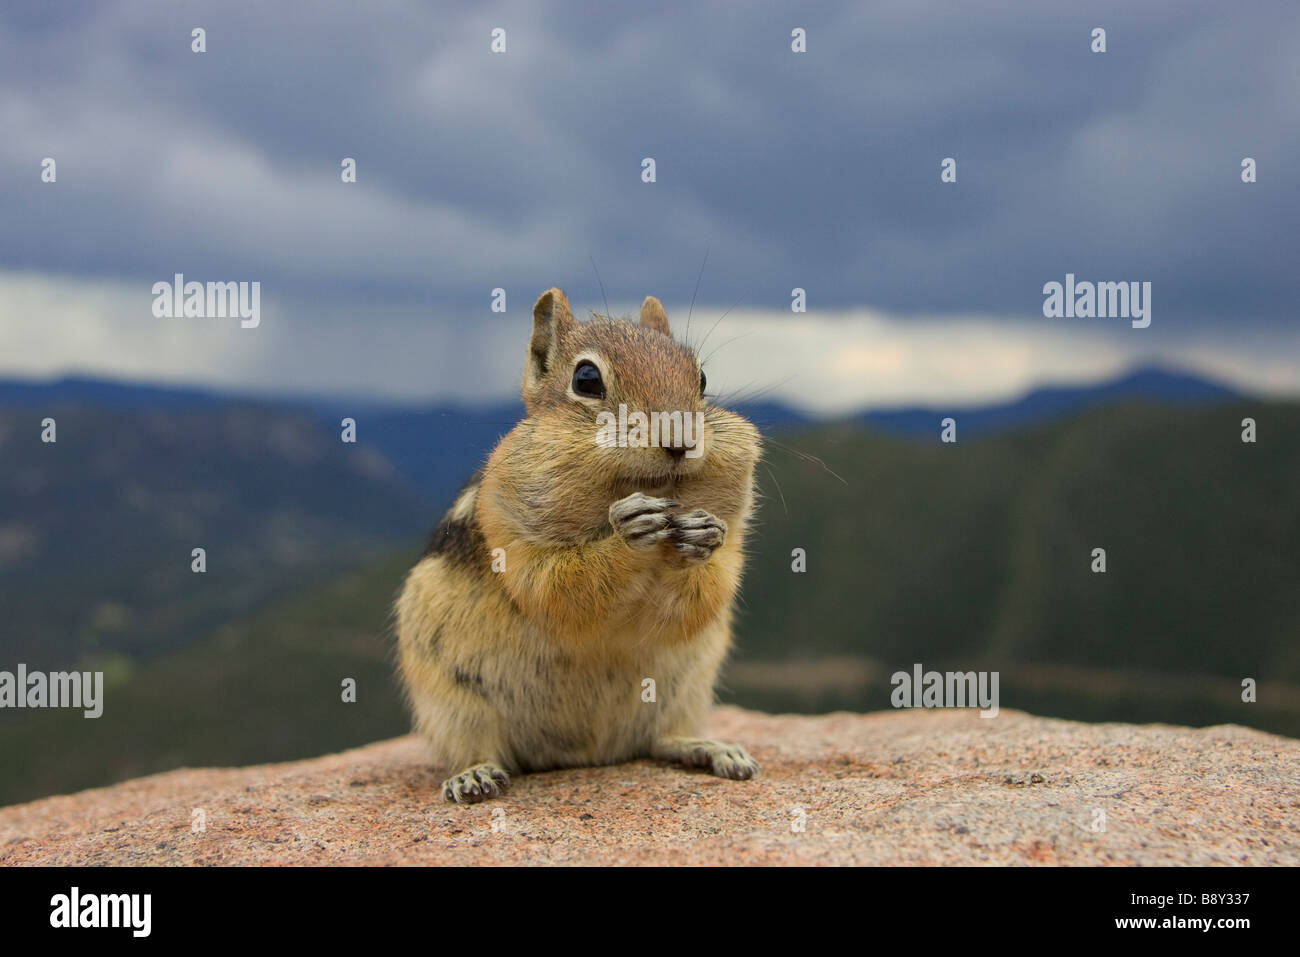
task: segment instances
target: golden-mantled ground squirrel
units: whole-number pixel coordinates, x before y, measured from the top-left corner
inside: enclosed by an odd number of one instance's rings
[[[445,797],[463,803],[496,797],[509,782],[509,773],[602,764],[649,756],[737,779],[751,778],[759,767],[743,748],[696,737],[713,701],[715,677],[730,645],[732,611],[742,571],[744,537],[754,504],[753,475],[761,440],[754,425],[704,399],[705,379],[695,353],[673,339],[661,304],[646,298],[637,324],[600,316],[578,323],[560,289],[551,289],[537,300],[523,378],[526,417],[503,438],[439,524],[422,559],[408,575],[396,607],[401,673],[418,730],[431,742],[437,762],[458,772],[443,783]],[[618,412],[620,404],[635,412],[682,413],[703,424],[698,436],[677,429],[663,446],[598,441],[598,415]]]

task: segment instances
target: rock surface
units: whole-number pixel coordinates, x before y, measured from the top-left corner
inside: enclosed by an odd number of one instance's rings
[[[184,769],[0,810],[0,864],[1300,864],[1300,742],[1231,725],[1196,730],[1161,725],[1083,724],[1006,711],[984,720],[971,710],[811,716],[766,715],[724,706],[712,716],[712,736],[745,743],[764,767],[759,779],[739,783],[646,761],[517,777],[503,799],[473,806],[448,805],[439,792],[442,773],[427,764],[420,742],[409,736],[311,760],[237,769]],[[200,808],[207,826],[193,829]]]

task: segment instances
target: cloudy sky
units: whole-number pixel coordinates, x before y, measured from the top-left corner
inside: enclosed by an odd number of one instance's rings
[[[291,392],[498,400],[516,391],[533,299],[551,284],[564,288],[577,311],[632,312],[647,293],[663,299],[678,335],[703,344],[710,381],[722,391],[761,391],[813,410],[1006,397],[1040,382],[1088,381],[1152,359],[1197,370],[1258,392],[1300,394],[1300,179],[1300,5],[1293,2],[958,2],[590,4],[179,0],[5,1],[0,22],[0,376],[43,377],[71,373]],[[243,330],[237,320],[155,318],[152,285],[178,272],[189,280],[261,282],[261,325]],[[1117,319],[1043,318],[1043,286],[1070,273],[1080,280],[1151,282],[1152,325],[1143,330]],[[806,289],[808,312],[791,314],[791,289]],[[357,183],[341,182],[342,158],[356,158]],[[1242,183],[1242,158],[1255,159],[1258,182]],[[944,158],[956,159],[956,183],[940,182]],[[1106,53],[1091,52],[1093,28],[1106,29]],[[791,51],[793,29],[806,30],[808,52]],[[206,30],[206,53],[191,51],[193,28]],[[490,310],[495,287],[506,289],[506,313]],[[657,182],[642,182],[643,158],[655,159]],[[505,53],[491,51],[493,29],[505,29]],[[42,182],[44,159],[56,160],[56,182]]]

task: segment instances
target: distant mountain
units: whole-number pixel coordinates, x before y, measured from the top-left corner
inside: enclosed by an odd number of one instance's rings
[[[315,417],[328,430],[337,431],[344,415],[357,419],[358,446],[374,450],[391,463],[406,484],[436,512],[441,509],[487,456],[499,438],[523,416],[523,404],[516,400],[477,405],[449,402],[417,404],[358,398],[249,396],[202,389],[113,382],[84,377],[69,377],[49,382],[0,381],[0,408],[39,409],[62,403],[88,404],[103,409],[167,412],[211,408],[251,401],[266,407]],[[1049,421],[1113,401],[1147,401],[1184,405],[1230,400],[1238,396],[1232,389],[1192,374],[1157,368],[1141,368],[1108,382],[1090,385],[1038,388],[1011,402],[969,407],[920,406],[864,411],[848,419],[892,435],[929,438],[937,432],[939,419],[951,415],[957,418],[963,440]],[[768,433],[814,425],[818,419],[777,401],[738,402],[734,408]]]
[[[1032,425],[1075,414],[1102,404],[1126,401],[1148,401],[1166,404],[1189,405],[1231,400],[1240,395],[1228,387],[1191,374],[1159,368],[1140,368],[1109,382],[1079,386],[1057,386],[1035,389],[1015,401],[972,407],[946,406],[908,407],[867,411],[854,416],[851,420],[891,434],[913,437],[931,437],[938,433],[940,419],[951,416],[957,420],[959,436],[968,438]]]
[[[166,654],[106,671],[103,715],[88,721],[75,709],[0,711],[0,769],[21,768],[23,773],[0,774],[0,805],[71,791],[182,766],[234,765],[292,759],[358,745],[406,732],[411,726],[395,677],[393,647],[386,628],[395,592],[414,555],[405,551],[380,560],[359,559],[355,570],[299,592],[282,594],[280,602],[232,621]],[[343,703],[339,690],[344,677],[356,682],[356,702]]]
[[[1132,403],[1098,406],[1067,419],[954,444],[906,441],[842,424],[796,433],[783,440],[807,458],[778,457],[771,464],[781,495],[767,488],[745,584],[745,611],[739,625],[745,654],[793,659],[858,651],[895,668],[933,662],[1009,672],[1018,663],[1114,668],[1177,676],[1220,675],[1237,691],[1244,676],[1300,685],[1300,485],[1300,404],[1242,400],[1226,405],[1186,406]],[[1249,415],[1258,422],[1258,443],[1241,442],[1241,420]],[[791,552],[798,547],[806,552],[807,572],[791,573]],[[1096,548],[1105,549],[1105,573],[1093,571]]]
[[[240,401],[249,402],[249,397],[195,388],[113,381],[79,376],[70,376],[48,381],[0,380],[0,408],[16,408],[37,409],[69,404],[88,405],[103,409],[161,411],[211,407]]]
[[[358,417],[358,440],[384,456],[429,505],[430,529],[450,503],[456,492],[484,462],[501,437],[523,417],[523,403],[501,403],[492,406],[472,407],[442,405],[419,409],[379,408]],[[330,416],[331,426],[337,428],[340,419],[337,414]]]
[[[879,710],[889,707],[889,674],[898,669],[987,670],[1000,673],[1001,706],[1087,720],[1157,721],[1198,725],[1231,722],[1300,735],[1300,656],[1295,639],[1300,602],[1300,405],[1249,401],[1222,407],[1126,405],[1093,409],[1066,420],[953,445],[905,440],[843,424],[793,432],[782,443],[826,462],[842,482],[809,457],[774,454],[760,478],[762,490],[736,622],[738,648],[721,687],[723,699],[776,711]],[[0,775],[0,804],[177,767],[286,760],[335,751],[401,732],[410,726],[395,683],[392,640],[386,629],[393,597],[415,553],[407,546],[376,562],[359,557],[351,573],[286,595],[259,613],[241,616],[167,653],[111,675],[104,716],[88,723],[73,711],[11,712],[0,719],[0,768],[22,767],[24,775]],[[59,584],[64,595],[79,595],[94,580],[84,566],[72,566]],[[1243,445],[1238,424],[1245,414],[1258,419],[1260,443]],[[1241,678],[1259,680],[1259,703],[1241,702]],[[1107,572],[1091,571],[1091,549],[1107,548]],[[357,703],[340,702],[341,679],[356,680]],[[806,571],[791,570],[792,549],[804,549]]]
[[[918,662],[1002,670],[1007,701],[1048,713],[1127,720],[1235,720],[1297,734],[1300,706],[1273,687],[1250,713],[1204,704],[1198,688],[1234,691],[1244,674],[1300,686],[1294,627],[1300,616],[1300,498],[1300,406],[1233,399],[1232,391],[1191,375],[1141,370],[1097,387],[1038,389],[1018,401],[974,409],[915,409],[868,413],[840,423],[816,423],[779,402],[744,403],[739,410],[782,439],[770,447],[739,621],[741,657],[798,677],[806,696],[736,684],[737,700],[770,708],[883,707],[879,686],[830,697],[804,664],[862,655],[888,670]],[[0,793],[12,799],[182,764],[290,758],[358,743],[402,726],[383,630],[399,580],[457,488],[523,413],[519,403],[414,407],[346,399],[252,399],[215,392],[73,378],[50,383],[0,382],[0,667],[101,668],[114,691],[92,734],[76,715],[44,713],[0,720],[0,767],[30,767],[29,777]],[[340,676],[355,676],[367,691],[366,708],[334,713]],[[938,419],[956,415],[961,442],[951,447],[937,442]],[[1238,424],[1245,413],[1259,419],[1260,443],[1241,444]],[[1087,556],[1097,545],[1108,549],[1108,573],[1091,574]],[[340,418],[356,418],[357,444],[340,442]],[[41,418],[57,419],[58,442],[40,442]],[[808,571],[791,573],[793,548],[806,550]],[[207,572],[190,570],[194,547],[206,548]],[[332,576],[368,566],[366,576],[326,586]],[[1150,673],[1174,682],[1146,697]]]
[[[0,406],[0,648],[3,661],[66,667],[89,657],[124,655],[133,658],[171,650],[296,588],[354,565],[360,558],[406,546],[416,550],[435,516],[385,458],[368,447],[341,443],[338,432],[298,409],[187,398],[159,407],[86,401],[95,390],[78,385],[61,401],[42,402],[39,409]],[[56,420],[57,442],[41,441],[41,418]],[[190,570],[194,548],[206,549],[206,572]]]
[[[357,421],[357,446],[373,450],[387,460],[414,493],[428,504],[430,526],[458,489],[486,459],[498,440],[524,416],[522,401],[514,400],[478,405],[445,402],[415,405],[372,399],[264,396],[251,396],[205,389],[115,382],[74,375],[43,383],[0,379],[0,409],[27,409],[35,412],[63,405],[91,406],[105,411],[173,413],[217,408],[250,403],[282,413],[311,416],[326,430],[337,432],[344,416]],[[809,424],[813,419],[779,402],[759,402],[737,404],[736,409],[764,430],[778,430]]]

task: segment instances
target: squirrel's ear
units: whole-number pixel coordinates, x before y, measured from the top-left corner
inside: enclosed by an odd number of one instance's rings
[[[544,293],[535,304],[533,312],[533,327],[524,374],[523,387],[525,398],[529,398],[540,386],[542,379],[550,372],[557,355],[562,330],[567,326],[576,325],[565,296],[559,288],[552,288]]]
[[[665,312],[659,300],[652,296],[647,296],[643,302],[640,313],[640,324],[658,331],[666,335],[671,336],[668,320]]]

